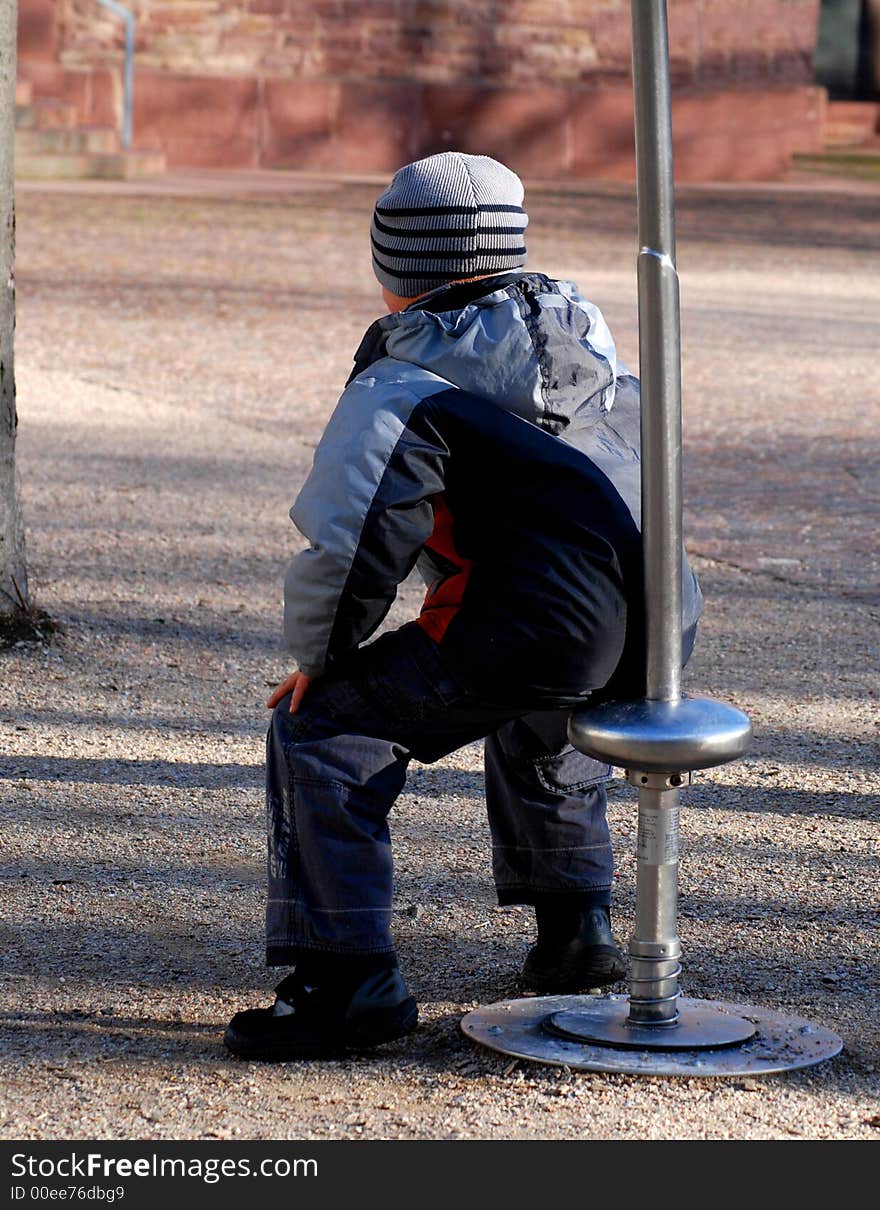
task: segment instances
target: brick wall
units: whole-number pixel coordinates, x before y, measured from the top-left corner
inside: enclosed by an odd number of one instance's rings
[[[135,126],[138,145],[163,147],[171,164],[214,164],[386,171],[417,155],[450,146],[501,155],[527,176],[632,175],[629,0],[128,0],[139,16]],[[809,87],[820,0],[669,0],[678,172],[684,178],[767,176],[783,170],[792,148],[816,146],[821,96]],[[44,33],[49,13],[53,46],[20,44],[21,67],[44,91],[52,84],[50,66],[70,89],[75,78],[97,73],[119,93],[122,25],[91,0],[19,0],[23,26],[39,12]],[[704,100],[711,106],[717,146],[708,146]]]

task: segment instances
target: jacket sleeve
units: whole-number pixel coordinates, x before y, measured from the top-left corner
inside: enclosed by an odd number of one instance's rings
[[[359,645],[377,629],[396,597],[397,588],[412,569],[433,528],[432,496],[442,491],[446,449],[421,426],[417,436],[408,425],[421,401],[399,383],[386,383],[370,375],[347,386],[315,452],[312,469],[289,515],[310,545],[294,558],[284,581],[284,642],[304,674],[319,676],[333,658]]]

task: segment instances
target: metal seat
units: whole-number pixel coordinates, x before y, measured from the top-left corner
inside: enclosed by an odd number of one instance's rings
[[[625,769],[674,775],[717,766],[735,760],[747,750],[753,732],[748,716],[732,706],[713,699],[684,697],[672,701],[651,701],[611,702],[591,710],[587,709],[574,713],[569,720],[569,739],[579,751]]]

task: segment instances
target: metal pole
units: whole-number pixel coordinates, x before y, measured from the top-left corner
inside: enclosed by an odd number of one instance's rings
[[[642,525],[644,556],[646,620],[646,699],[677,702],[681,695],[681,604],[682,562],[680,329],[678,276],[675,267],[674,192],[666,0],[632,0],[633,65],[639,236],[638,276],[642,467]],[[677,934],[679,792],[657,775],[635,774],[639,794],[636,922],[629,948],[631,961],[629,1021],[642,1025],[673,1025],[678,1019],[677,1009],[680,944]]]
[[[664,0],[632,0],[633,60],[639,239],[638,272],[642,450],[642,524],[644,548],[647,633],[646,697],[650,700],[678,701],[680,694],[681,670],[681,401],[679,291],[675,257],[673,166],[666,6]]]
[[[125,23],[125,41],[123,79],[123,110],[121,140],[123,148],[127,150],[132,147],[133,125],[134,57],[136,37],[136,15],[116,0],[96,0],[99,4]]]
[[[635,925],[629,946],[630,963],[628,1020],[633,1024],[654,1026],[673,1025],[677,1022],[681,947],[676,928],[679,860],[679,790],[668,787],[665,775],[648,775],[655,785],[639,785],[637,876]],[[637,774],[640,780],[647,775]]]
[[[638,262],[640,354],[642,394],[642,497],[647,653],[645,701],[606,702],[571,715],[568,733],[578,750],[623,768],[639,792],[636,915],[631,947],[630,996],[544,997],[505,1002],[469,1013],[461,1024],[466,1035],[504,1054],[585,1070],[670,1075],[726,1075],[788,1070],[822,1061],[840,1052],[841,1038],[808,1022],[755,1008],[679,997],[680,943],[676,932],[679,850],[679,790],[693,770],[713,767],[744,754],[751,736],[751,723],[742,712],[717,701],[683,696],[680,691],[682,566],[680,368],[678,281],[674,261],[674,210],[666,0],[632,0],[633,54],[640,250]]]
[[[133,129],[134,52],[135,46],[135,18],[133,13],[129,12],[125,19],[125,51],[122,144],[124,149],[130,150],[132,145]]]

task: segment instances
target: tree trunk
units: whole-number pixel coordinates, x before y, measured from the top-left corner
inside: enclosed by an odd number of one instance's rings
[[[15,441],[17,426],[13,349],[15,314],[14,278],[15,215],[14,210],[14,149],[17,8],[16,0],[0,0],[0,615],[13,613],[28,604],[28,595],[23,524],[19,504],[15,462]]]

